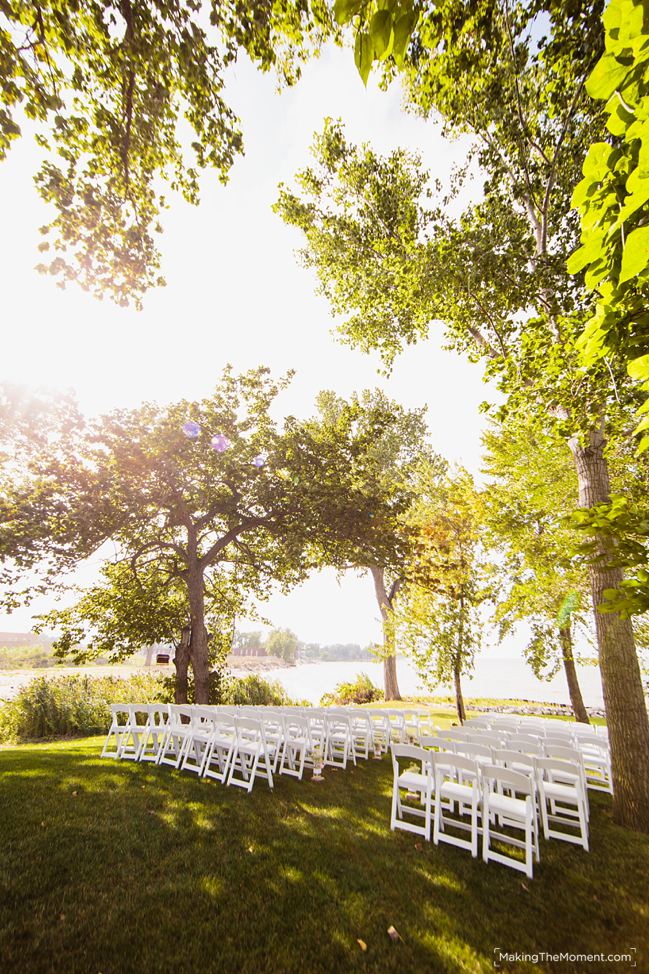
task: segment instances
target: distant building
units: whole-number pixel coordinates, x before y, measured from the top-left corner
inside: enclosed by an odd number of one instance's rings
[[[231,656],[244,657],[266,657],[267,655],[266,651],[263,646],[258,645],[256,646],[249,646],[239,647],[241,646],[232,647],[231,652]]]

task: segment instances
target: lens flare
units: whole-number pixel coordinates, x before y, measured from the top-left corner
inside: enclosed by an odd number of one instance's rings
[[[231,445],[230,440],[226,436],[222,434],[218,434],[211,439],[211,445],[214,450],[219,453],[225,452]]]
[[[201,430],[200,426],[197,422],[193,421],[187,421],[182,427],[182,431],[187,438],[192,439],[196,439],[200,434]]]

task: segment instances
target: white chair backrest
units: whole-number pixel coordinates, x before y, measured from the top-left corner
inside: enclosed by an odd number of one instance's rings
[[[397,775],[399,772],[399,760],[419,763],[421,768],[421,773],[431,773],[433,764],[433,755],[423,747],[409,744],[400,744],[396,743],[391,745],[391,750],[394,769]]]
[[[530,772],[534,772],[536,765],[536,757],[518,751],[502,748],[493,750],[494,763],[509,768],[514,767],[517,771],[522,766],[530,768]]]
[[[528,775],[503,766],[484,764],[481,770],[483,783],[494,790],[500,791],[502,787],[517,794],[533,797],[534,793],[533,779]]]
[[[463,784],[472,783],[478,785],[480,774],[478,763],[466,757],[454,754],[443,753],[443,754],[432,754],[435,769],[439,777],[455,778],[461,779]]]
[[[537,758],[535,763],[539,777],[550,780],[555,780],[573,784],[581,781],[581,769],[577,763],[555,758]]]
[[[485,758],[491,761],[492,757],[492,748],[486,745],[475,743],[471,741],[454,741],[454,750],[456,754],[468,757],[472,759]]]

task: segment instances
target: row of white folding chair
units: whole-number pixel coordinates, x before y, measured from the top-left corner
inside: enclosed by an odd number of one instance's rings
[[[167,706],[156,704],[111,704],[110,708],[111,712],[111,722],[100,757],[109,757],[133,760],[155,760],[155,753],[153,759],[146,746],[147,739],[154,740],[163,736],[169,715]]]
[[[470,851],[474,857],[478,854],[479,833],[483,835],[483,857],[485,861],[494,860],[523,871],[532,876],[534,855],[538,860],[538,834],[532,783],[529,777],[495,765],[485,765],[481,770],[477,763],[461,756],[445,752],[433,753],[413,745],[392,745],[394,773],[391,829],[399,828],[431,838],[431,828],[434,844],[445,842]],[[494,838],[525,850],[525,863],[499,852],[492,845]],[[418,796],[419,806],[405,805],[401,795],[402,790]],[[496,827],[523,830],[523,839],[496,831]],[[418,764],[418,770],[401,770],[400,759]],[[407,815],[416,821],[423,819],[423,825],[408,821]],[[469,838],[456,834],[469,831]],[[452,814],[457,806],[458,815]]]
[[[613,789],[610,756],[607,742],[594,737],[587,739],[582,737],[565,734],[550,734],[543,736],[513,734],[505,737],[505,746],[511,749],[520,750],[539,756],[551,756],[556,748],[568,748],[578,752],[583,761],[588,787],[592,790],[604,791],[612,794]]]
[[[552,729],[553,732],[544,734],[532,732],[525,734],[519,730],[509,731],[504,728],[498,733],[493,733],[482,730],[472,730],[466,726],[438,732],[440,735],[453,740],[468,740],[492,746],[505,745],[510,748],[523,750],[541,756],[546,753],[549,746],[572,747],[580,751],[584,759],[588,784],[591,789],[613,793],[610,756],[607,742],[593,733],[576,731],[572,727],[564,729]]]
[[[166,764],[251,791],[257,777],[266,779],[269,787],[273,789],[273,773],[276,769],[278,757],[276,742],[267,736],[263,720],[238,715],[234,716],[223,713],[216,713],[210,708],[171,705],[167,734],[157,763]]]
[[[466,739],[459,738],[447,739],[442,732],[438,735],[420,738],[422,745],[428,747],[442,747],[456,753],[471,756],[480,761],[489,761],[491,753],[500,748],[532,757],[554,757],[574,761],[579,765],[585,794],[587,799],[587,789],[606,790],[611,789],[610,763],[606,754],[600,752],[587,756],[575,743],[569,744],[565,739],[559,739],[557,743],[549,739],[538,739],[501,735],[500,737],[471,735]]]
[[[483,856],[524,871],[531,877],[533,868],[533,851],[538,862],[538,805],[546,839],[555,838],[580,844],[588,851],[588,831],[586,803],[578,767],[570,762],[547,758],[535,759],[533,767],[515,766],[504,761],[491,764],[479,763],[464,756],[442,752],[434,754],[421,748],[393,745],[394,777],[391,828],[401,828],[421,834],[430,839],[432,808],[434,812],[434,844],[444,841],[469,850],[476,856],[479,832],[483,833]],[[491,844],[494,839],[525,850],[525,863],[493,850]],[[405,806],[401,797],[403,789],[419,796],[420,807]],[[400,771],[399,758],[419,761],[419,771]],[[496,831],[497,826],[524,831],[523,839]],[[422,826],[407,821],[406,814],[425,821]],[[457,830],[471,833],[468,840],[456,835]],[[447,815],[456,808],[459,812],[454,816]]]
[[[480,768],[490,764],[503,765],[515,771],[530,774],[535,778],[538,761],[553,760],[567,762],[576,768],[580,786],[580,792],[583,799],[583,810],[585,821],[589,819],[588,780],[584,760],[578,749],[565,747],[550,747],[531,755],[529,747],[522,750],[492,747],[465,741],[446,741],[436,738],[422,738],[422,744],[437,748],[439,752],[447,751],[476,762]],[[587,833],[580,829],[578,840],[582,845],[585,835],[587,843]],[[551,813],[556,814],[555,804],[551,806]]]
[[[215,712],[212,708],[175,705],[150,705],[131,704],[111,706],[112,720],[102,755],[126,759],[150,761],[193,772],[251,790],[256,777],[265,777],[273,788],[272,774],[277,760],[275,745],[266,739],[262,722]]]

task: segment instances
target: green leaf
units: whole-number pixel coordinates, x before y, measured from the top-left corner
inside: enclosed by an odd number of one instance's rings
[[[394,24],[394,36],[392,53],[396,63],[401,64],[405,56],[410,40],[418,19],[418,13],[414,10],[397,18]]]
[[[630,66],[621,64],[612,54],[605,53],[596,64],[586,83],[586,90],[593,99],[608,99],[623,81],[630,70]]]
[[[356,36],[354,56],[356,66],[365,86],[367,84],[373,60],[372,51],[372,44],[369,33],[363,31],[359,31]]]
[[[362,0],[335,0],[334,9],[334,15],[336,22],[343,26],[350,22],[355,14],[359,12],[362,6]]]
[[[388,53],[392,34],[392,18],[390,12],[385,9],[377,11],[371,19],[369,30],[372,46],[373,53],[375,57],[381,59]]]
[[[620,284],[637,276],[649,264],[649,226],[643,226],[632,231],[627,238],[623,254],[619,280]]]
[[[627,370],[631,378],[642,381],[649,378],[649,354],[640,357],[628,363]]]

